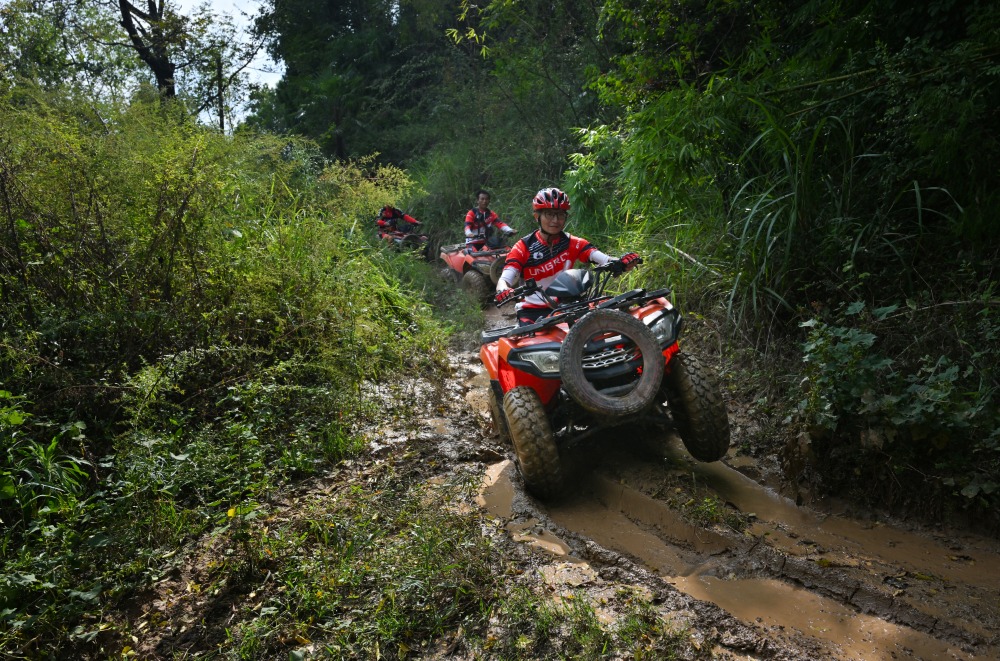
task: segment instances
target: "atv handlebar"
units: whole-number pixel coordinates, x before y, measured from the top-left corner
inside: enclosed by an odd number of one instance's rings
[[[603,297],[604,287],[607,281],[612,277],[617,277],[626,273],[619,259],[614,259],[603,265],[596,266],[592,269],[596,275],[600,276],[591,291],[588,300],[592,300]],[[498,308],[512,301],[519,300],[530,294],[541,291],[534,279],[528,279],[522,286],[512,289],[510,294],[502,301],[493,303]],[[540,292],[553,309],[557,308],[544,292]],[[639,257],[634,261],[635,265],[643,264],[643,259]]]
[[[516,288],[512,288],[511,292],[504,300],[493,303],[497,308],[501,307],[509,303],[520,299],[529,294],[533,293],[539,289],[535,280],[530,278],[526,280],[524,284]]]
[[[618,276],[624,274],[624,268],[621,263],[620,259],[615,259],[602,266],[597,266],[592,269],[596,272],[607,272],[614,276]],[[633,261],[636,266],[643,263],[643,259],[640,256]]]

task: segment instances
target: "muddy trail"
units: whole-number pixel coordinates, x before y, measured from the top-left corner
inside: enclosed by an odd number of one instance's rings
[[[465,443],[482,443],[476,453],[483,473],[479,503],[515,541],[528,545],[539,558],[538,571],[556,595],[588,593],[594,603],[605,603],[609,582],[641,584],[663,613],[696,631],[714,631],[722,634],[714,652],[719,658],[854,659],[1000,659],[1000,541],[964,532],[924,528],[872,515],[859,521],[832,504],[800,506],[776,490],[775,467],[739,453],[741,424],[734,424],[731,452],[722,461],[704,465],[691,459],[675,434],[622,427],[565,455],[574,488],[556,503],[542,503],[524,492],[511,449],[489,432],[488,379],[474,348],[458,358],[455,387],[479,416],[481,440],[465,437]],[[711,524],[700,524],[684,514],[699,503],[724,503]],[[490,328],[509,323],[494,312],[486,318]],[[727,525],[727,513],[741,524]]]

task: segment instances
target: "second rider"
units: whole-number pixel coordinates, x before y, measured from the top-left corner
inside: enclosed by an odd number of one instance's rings
[[[488,237],[492,228],[496,228],[506,236],[514,233],[513,229],[501,220],[496,213],[489,208],[491,197],[488,191],[481,190],[477,191],[477,206],[466,213],[465,222],[466,251],[470,253],[485,250]]]

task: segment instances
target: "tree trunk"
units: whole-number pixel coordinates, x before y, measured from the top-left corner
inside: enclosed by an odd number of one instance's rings
[[[147,0],[148,12],[143,12],[127,0],[117,0],[122,18],[121,24],[127,32],[133,47],[142,60],[151,70],[156,80],[157,87],[162,98],[173,98],[176,93],[174,76],[177,65],[170,60],[163,25],[163,0],[158,5],[152,0]],[[148,30],[141,24],[136,22],[135,18],[143,19],[148,26]]]

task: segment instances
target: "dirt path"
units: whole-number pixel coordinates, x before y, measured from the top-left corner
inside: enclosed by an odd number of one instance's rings
[[[620,434],[565,456],[576,487],[567,499],[548,506],[524,494],[510,448],[499,446],[496,437],[484,441],[500,459],[485,466],[480,504],[503,524],[513,539],[536,547],[544,560],[539,570],[558,595],[560,590],[587,591],[599,604],[609,581],[640,583],[663,609],[703,630],[733,631],[717,651],[740,658],[912,659],[997,659],[1000,651],[1000,542],[966,533],[920,529],[886,520],[857,521],[837,511],[818,512],[800,506],[748,476],[763,474],[752,458],[737,456],[732,449],[724,461],[704,465],[690,459],[676,437],[620,427]],[[734,527],[722,522],[699,526],[680,514],[684,500],[702,499],[707,494],[749,525]],[[489,416],[485,395],[489,382],[474,352],[465,356],[464,397],[486,422]],[[494,313],[487,319],[491,328],[506,322]]]

